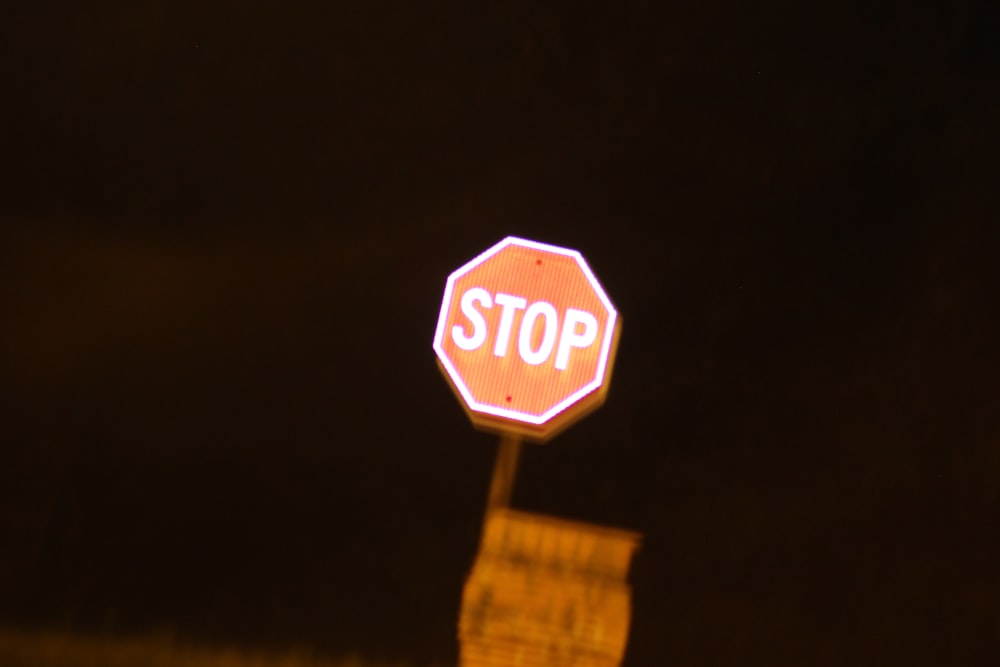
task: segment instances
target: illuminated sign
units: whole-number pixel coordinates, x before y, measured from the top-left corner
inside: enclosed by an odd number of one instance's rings
[[[580,252],[509,236],[451,274],[448,278],[433,345],[442,369],[475,424],[488,429],[514,431],[542,441],[604,401],[621,323],[617,312]]]

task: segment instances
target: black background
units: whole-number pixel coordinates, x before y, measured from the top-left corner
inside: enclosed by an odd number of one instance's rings
[[[496,439],[473,431],[436,368],[430,342],[447,274],[509,233],[580,249],[624,317],[623,335],[608,404],[550,444],[525,451],[513,502],[520,508],[641,531],[646,537],[633,567],[634,613],[626,665],[968,665],[1000,655],[997,519],[1000,504],[994,215],[997,91],[983,3],[575,2],[145,2],[14,3],[3,10],[0,277],[0,621],[7,625],[121,635],[167,629],[185,640],[256,648],[292,646],[411,660],[454,659],[460,589],[474,557]]]

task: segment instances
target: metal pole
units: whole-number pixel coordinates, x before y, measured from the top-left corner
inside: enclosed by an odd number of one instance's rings
[[[517,435],[505,432],[501,437],[489,492],[486,514],[487,518],[492,511],[509,507],[522,439]]]

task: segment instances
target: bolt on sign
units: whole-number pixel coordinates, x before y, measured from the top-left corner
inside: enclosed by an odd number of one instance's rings
[[[620,329],[620,316],[580,252],[509,236],[452,273],[447,280],[433,345],[440,367],[474,424],[481,429],[514,433],[541,443],[600,405],[606,396]]]
[[[459,626],[461,667],[612,667],[620,664],[626,647],[630,618],[631,590],[626,580],[629,565],[640,538],[636,533],[508,510],[496,510],[488,516],[478,557],[465,587]]]

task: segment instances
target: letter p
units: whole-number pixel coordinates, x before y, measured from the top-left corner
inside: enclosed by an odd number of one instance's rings
[[[596,318],[591,313],[571,308],[567,310],[559,343],[555,363],[555,367],[560,370],[565,370],[568,365],[571,348],[585,348],[593,344],[597,336],[598,324]],[[577,327],[582,324],[583,328],[582,332],[577,333]]]

